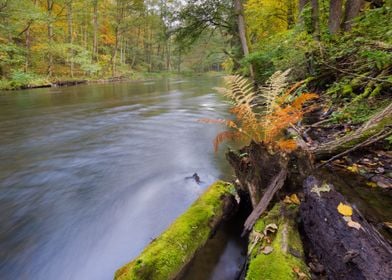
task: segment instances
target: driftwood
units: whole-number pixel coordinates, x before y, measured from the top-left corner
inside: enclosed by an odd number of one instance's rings
[[[316,255],[326,271],[329,279],[391,279],[392,275],[392,248],[378,232],[375,228],[366,221],[354,207],[351,219],[358,228],[350,227],[348,223],[338,211],[337,206],[341,203],[348,205],[343,196],[334,190],[333,186],[310,176],[304,181],[304,189],[305,201],[301,203],[300,211],[305,237],[308,242],[310,251]]]
[[[379,140],[388,136],[392,134],[392,102],[384,109],[375,115],[368,121],[361,126],[356,130],[351,133],[330,142],[324,143],[315,148],[312,152],[317,160],[327,159],[350,150],[355,147],[358,148],[372,143],[373,142],[368,140],[373,138]]]
[[[282,188],[287,177],[287,168],[285,167],[272,179],[262,198],[258,204],[254,209],[245,222],[243,231],[242,236],[244,236],[247,232],[251,231],[254,225],[259,218],[264,212],[267,208],[272,199],[277,191]]]

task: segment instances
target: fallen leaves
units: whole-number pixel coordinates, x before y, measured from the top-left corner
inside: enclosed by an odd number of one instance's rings
[[[359,223],[352,220],[352,217],[353,211],[351,206],[341,203],[339,203],[339,205],[337,207],[338,212],[342,215],[343,215],[343,218],[346,222],[349,227],[354,228],[358,230],[362,228],[362,227]]]
[[[296,273],[299,280],[302,280],[309,279],[309,277],[297,267],[293,267],[292,271],[293,270]]]
[[[338,207],[337,208],[338,212],[344,216],[352,216],[353,211],[352,210],[351,206],[343,204],[344,203],[339,203]]]
[[[269,246],[264,247],[261,251],[262,253],[266,255],[270,254],[273,250],[273,247]]]
[[[293,195],[288,196],[287,195],[283,201],[284,203],[289,204],[294,204],[299,205],[301,203],[297,195],[295,194],[291,194]]]

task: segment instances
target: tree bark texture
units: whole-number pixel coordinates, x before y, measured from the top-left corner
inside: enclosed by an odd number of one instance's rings
[[[329,10],[330,14],[329,15],[328,26],[330,34],[335,34],[339,33],[342,19],[342,13],[343,1],[341,0],[330,0],[330,6]]]
[[[364,142],[372,137],[382,136],[384,135],[385,137],[392,133],[392,103],[375,115],[368,121],[356,130],[346,135],[335,140],[330,142],[324,143],[319,146],[313,151],[315,158],[319,160],[328,158],[334,156],[338,154],[346,151]]]
[[[343,30],[346,31],[350,31],[352,27],[352,23],[353,19],[359,15],[360,10],[364,3],[364,1],[362,0],[348,0],[346,1],[345,10],[345,14],[343,24]]]
[[[243,52],[244,56],[250,55],[249,54],[249,47],[247,42],[246,31],[246,26],[244,17],[243,12],[243,6],[241,0],[234,0],[234,4],[236,15],[237,13],[237,18],[238,32]],[[251,65],[249,69],[251,77],[254,78],[254,73],[253,68]]]
[[[359,228],[350,227],[342,214],[338,212],[337,208],[340,203],[349,204],[340,193],[336,192],[333,186],[310,175],[304,182],[304,190],[305,200],[301,203],[300,212],[305,238],[308,243],[311,253],[315,254],[325,269],[329,279],[350,279],[354,280],[367,279],[391,279],[392,271],[392,247],[377,231],[373,226],[368,223],[354,207],[351,219],[361,227]]]

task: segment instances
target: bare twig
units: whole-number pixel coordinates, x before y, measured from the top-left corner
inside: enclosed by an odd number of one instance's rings
[[[321,63],[332,69],[336,70],[343,73],[353,76],[360,77],[365,79],[372,80],[385,83],[384,82],[392,84],[392,82],[388,80],[380,79],[372,77],[371,77],[364,75],[357,74],[343,70],[328,64],[325,62],[321,61]]]
[[[243,229],[242,236],[243,236],[252,229],[257,220],[264,212],[267,208],[273,197],[278,190],[282,188],[286,179],[288,173],[287,166],[284,166],[277,175],[273,177],[266,191],[258,204],[254,209],[245,222],[244,227],[244,231]]]

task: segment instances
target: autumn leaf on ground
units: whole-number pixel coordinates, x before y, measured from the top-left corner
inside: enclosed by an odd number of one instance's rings
[[[348,170],[354,173],[359,173],[359,171],[358,166],[354,164],[354,165],[347,167],[347,171]]]
[[[270,254],[273,250],[273,247],[269,246],[267,246],[261,250],[262,253],[266,255]]]
[[[285,197],[283,201],[284,203],[289,204],[294,204],[299,205],[300,203],[300,201],[297,195],[295,194],[291,194],[293,195],[287,196]]]
[[[297,267],[293,267],[293,271],[297,274],[299,280],[302,280],[309,279],[309,277]]]
[[[338,212],[344,216],[352,216],[353,210],[352,212],[352,207],[348,205],[346,205],[342,203],[340,203],[337,208]]]
[[[377,185],[375,182],[367,182],[367,186],[372,187],[370,188],[374,188],[378,186]]]
[[[300,203],[300,201],[297,195],[296,194],[292,194],[290,197],[290,200],[295,204],[299,205]]]
[[[353,221],[351,216],[344,216],[343,218],[347,223],[348,226],[354,228],[358,230],[362,228],[362,226],[357,222]]]

